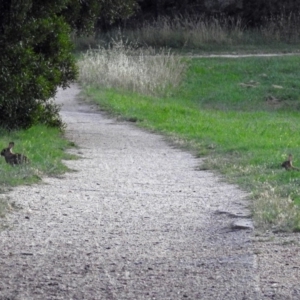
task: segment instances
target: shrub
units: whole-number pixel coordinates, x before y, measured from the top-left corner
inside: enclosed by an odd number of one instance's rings
[[[55,94],[58,87],[66,88],[70,82],[76,79],[77,69],[72,53],[73,45],[70,38],[72,30],[77,32],[86,32],[92,29],[96,19],[105,5],[106,1],[88,0],[81,1],[75,0],[51,0],[47,1],[29,0],[18,0],[14,1],[0,0],[0,122],[0,126],[9,129],[30,127],[36,122],[41,122],[51,126],[62,126],[58,114],[58,108],[50,100]],[[112,11],[117,8],[113,4]]]

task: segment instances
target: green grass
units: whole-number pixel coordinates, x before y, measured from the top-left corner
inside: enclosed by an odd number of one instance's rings
[[[66,149],[71,147],[71,143],[65,139],[59,129],[38,125],[40,126],[34,126],[29,129],[20,131],[9,132],[2,130],[0,136],[0,144],[1,150],[6,147],[11,140],[15,142],[14,152],[26,155],[30,160],[30,164],[22,165],[13,167],[5,162],[4,157],[0,156],[0,189],[4,189],[22,184],[30,184],[38,182],[43,175],[56,176],[67,171],[69,169],[62,163],[62,159],[72,159],[71,155],[64,153]]]
[[[209,59],[194,59],[188,72],[187,79],[184,84],[180,89],[178,96],[183,98],[187,98],[198,104],[203,108],[214,108],[224,110],[238,110],[247,111],[283,109],[299,109],[300,105],[300,85],[297,81],[300,72],[294,65],[299,63],[299,57],[272,57],[268,58],[262,57],[253,58],[223,59],[219,58]],[[272,98],[278,100],[278,104],[271,101],[265,101]]]
[[[300,101],[299,67],[300,57],[296,56],[286,57],[225,59],[211,58],[191,59],[185,80],[179,88],[169,91],[169,97],[161,98],[141,95],[114,89],[96,88],[91,87],[86,90],[87,94],[100,104],[104,108],[127,119],[136,119],[138,125],[153,130],[161,132],[171,137],[173,141],[191,148],[201,156],[206,155],[206,162],[203,168],[217,170],[224,175],[229,182],[237,183],[245,190],[251,192],[253,203],[253,214],[257,225],[270,227],[282,230],[300,230],[300,172],[283,170],[280,165],[290,152],[295,158],[294,164],[300,166],[300,121]]]
[[[14,166],[14,167],[6,163],[4,157],[0,156],[0,218],[4,217],[6,213],[16,208],[13,200],[5,196],[5,194],[9,189],[18,185],[23,185],[37,183],[41,180],[43,176],[58,176],[70,170],[63,164],[62,159],[75,159],[75,157],[65,152],[69,148],[73,147],[73,144],[65,139],[61,131],[56,128],[51,128],[41,125],[37,125],[25,130],[9,132],[4,130],[0,130],[0,151],[8,146],[9,141],[15,141],[15,146],[13,150],[16,153],[21,153],[29,157],[30,163],[25,165]],[[0,228],[1,230],[3,224],[1,221]]]

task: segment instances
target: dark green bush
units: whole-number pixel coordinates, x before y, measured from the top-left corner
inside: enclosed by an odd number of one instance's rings
[[[49,1],[54,5],[41,5],[36,1],[9,1],[1,0],[0,5],[0,121],[0,126],[9,129],[29,127],[42,118],[37,114],[47,112],[47,117],[44,117],[44,123],[54,126],[53,119],[59,120],[57,109],[49,109],[54,104],[49,101],[54,95],[58,86],[67,87],[69,82],[76,78],[77,71],[74,59],[72,55],[72,44],[70,40],[70,27],[65,21],[64,17],[57,14],[61,6],[57,6],[55,11],[55,1]],[[55,123],[60,126],[60,122]]]
[[[73,46],[70,37],[72,32],[86,32],[93,27],[96,19],[99,15],[101,6],[107,1],[89,0],[50,0],[46,1],[38,0],[0,0],[0,126],[8,129],[27,128],[38,121],[51,126],[63,126],[58,114],[59,108],[50,99],[54,96],[58,87],[66,88],[77,77],[77,70],[74,58],[72,54]]]
[[[77,75],[77,70],[72,52],[71,32],[82,33],[89,32],[94,26],[96,20],[105,19],[112,23],[115,19],[128,17],[136,6],[137,0],[116,1],[103,0],[0,0],[0,126],[8,129],[27,128],[38,121],[51,126],[62,126],[58,113],[60,109],[50,100],[55,94],[58,87],[66,88],[68,84],[75,80]]]

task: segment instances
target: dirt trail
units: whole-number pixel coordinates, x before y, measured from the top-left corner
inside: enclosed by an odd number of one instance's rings
[[[211,58],[238,58],[257,57],[273,57],[292,56],[296,56],[300,55],[300,53],[296,53],[266,53],[248,54],[209,54],[199,55],[195,54],[190,56],[194,58],[196,57]]]
[[[196,170],[201,161],[190,154],[174,148],[164,141],[163,137],[143,131],[127,123],[109,119],[88,105],[75,100],[79,90],[75,85],[71,89],[58,92],[57,101],[63,104],[62,116],[67,125],[67,137],[75,142],[80,148],[72,151],[81,156],[81,160],[65,162],[69,167],[78,171],[66,174],[63,178],[46,178],[43,184],[19,187],[8,195],[24,208],[8,216],[10,227],[0,233],[0,299],[155,299],[229,299],[300,299],[297,284],[297,269],[287,269],[295,281],[290,278],[288,283],[280,283],[280,288],[269,281],[279,275],[277,269],[267,265],[267,251],[260,252],[267,244],[264,236],[254,239],[247,207],[247,195],[235,186],[226,183],[211,172]]]

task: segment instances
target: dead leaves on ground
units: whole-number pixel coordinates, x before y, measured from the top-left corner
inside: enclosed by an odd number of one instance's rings
[[[252,80],[248,81],[250,82],[244,83],[239,83],[240,86],[246,88],[254,88],[260,85],[260,83]]]
[[[239,83],[239,86],[246,88],[255,88],[259,86],[260,84],[261,83],[253,80],[248,81],[250,82],[245,82]],[[275,89],[283,89],[283,86],[279,85],[272,84],[271,87]]]
[[[282,101],[274,96],[273,95],[269,95],[265,97],[266,104],[271,107],[276,108],[277,108],[281,107],[282,103]],[[251,81],[238,83],[239,86],[243,88],[257,88],[259,85],[260,87],[260,82],[252,80],[249,80]],[[273,84],[270,86],[274,89],[283,89],[283,86],[274,84]],[[262,74],[259,76],[263,77],[267,77],[267,75],[266,74]]]

